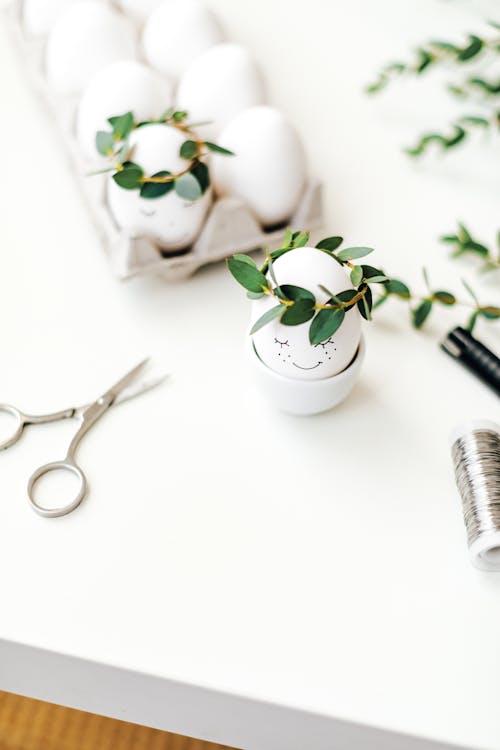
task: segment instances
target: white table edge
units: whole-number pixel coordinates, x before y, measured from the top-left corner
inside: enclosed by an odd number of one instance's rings
[[[314,743],[314,750],[360,750],[369,746],[386,750],[458,750],[458,746],[446,744],[340,719],[194,685],[38,648],[26,644],[0,639],[0,689],[17,694],[101,715],[247,750],[303,750]]]

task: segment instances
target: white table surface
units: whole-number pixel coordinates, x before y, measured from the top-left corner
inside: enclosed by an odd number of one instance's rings
[[[447,437],[452,426],[469,417],[499,418],[498,399],[439,351],[436,342],[449,325],[464,321],[459,311],[438,315],[424,334],[410,330],[402,304],[389,303],[366,330],[368,352],[362,376],[350,399],[334,411],[314,418],[293,418],[274,412],[250,386],[242,346],[248,311],[244,296],[221,264],[175,286],[149,278],[122,285],[113,278],[50,123],[26,82],[3,31],[0,39],[1,103],[1,258],[0,275],[1,399],[40,413],[92,398],[146,353],[174,374],[170,384],[116,410],[90,432],[78,455],[91,481],[90,495],[75,514],[58,520],[41,519],[29,509],[25,495],[26,476],[36,465],[61,455],[74,425],[33,427],[18,445],[0,456],[0,688],[254,750],[350,750],[354,748],[431,748],[435,744],[397,737],[392,731],[481,750],[500,749],[500,575],[477,572],[469,563],[458,495],[454,487]],[[457,288],[464,273],[490,303],[498,300],[498,277],[479,281],[473,266],[451,263],[435,240],[461,217],[489,240],[498,222],[498,166],[487,147],[477,143],[451,157],[412,164],[397,149],[423,127],[445,123],[449,113],[437,104],[432,83],[399,87],[378,100],[367,100],[360,90],[380,63],[404,53],[411,43],[476,27],[471,4],[353,0],[348,3],[211,0],[232,38],[249,45],[266,74],[271,100],[290,116],[306,140],[311,172],[326,184],[326,234],[343,234],[349,242],[377,247],[376,263],[420,286],[420,267],[426,263],[438,286]],[[477,334],[499,349],[499,326],[483,324]]]

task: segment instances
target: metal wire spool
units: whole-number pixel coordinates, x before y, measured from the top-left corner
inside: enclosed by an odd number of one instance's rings
[[[456,482],[462,501],[464,518],[471,560],[475,566],[483,570],[500,570],[500,426],[490,422],[478,422],[457,430],[452,440],[452,457],[454,465]]]

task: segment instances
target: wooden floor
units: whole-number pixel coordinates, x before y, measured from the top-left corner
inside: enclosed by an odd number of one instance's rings
[[[148,728],[26,698],[0,691],[0,750],[231,750],[224,746],[200,741]]]

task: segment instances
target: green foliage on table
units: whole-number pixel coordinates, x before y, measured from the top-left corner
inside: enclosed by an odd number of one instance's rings
[[[497,63],[500,53],[500,39],[498,24],[491,22],[492,32],[490,36],[469,34],[463,41],[433,40],[417,48],[411,61],[405,62],[393,62],[384,66],[373,83],[366,88],[367,93],[374,94],[384,90],[394,79],[412,76],[419,77],[430,70],[443,65],[458,73],[460,78],[447,84],[447,90],[464,101],[471,100],[471,104],[482,109],[480,113],[467,113],[460,117],[445,130],[427,133],[421,136],[415,145],[404,150],[412,157],[420,157],[433,144],[438,148],[446,151],[466,142],[474,130],[490,130],[496,134],[500,134],[500,103],[497,98],[500,93],[500,78],[490,76],[489,65]],[[470,62],[474,67],[474,75],[466,74]],[[478,64],[485,69],[485,74],[478,74]]]
[[[465,287],[471,296],[473,304],[458,301],[453,293],[442,289],[432,290],[427,272],[423,270],[428,293],[423,297],[412,294],[408,285],[399,279],[391,278],[381,269],[367,265],[355,265],[350,261],[364,257],[374,251],[370,247],[354,247],[335,252],[343,242],[342,237],[329,237],[317,243],[316,247],[329,255],[341,265],[350,270],[350,280],[354,287],[334,294],[318,282],[327,299],[324,303],[318,303],[315,296],[311,291],[295,285],[285,284],[278,285],[274,272],[273,263],[281,256],[308,243],[310,234],[300,231],[293,232],[287,228],[282,246],[271,252],[267,252],[264,264],[259,268],[253,258],[244,254],[236,254],[227,260],[228,269],[237,282],[247,290],[247,297],[252,300],[261,299],[269,295],[277,304],[266,311],[254,324],[250,333],[253,334],[277,318],[284,325],[299,325],[311,321],[309,328],[309,340],[312,345],[317,345],[329,339],[341,327],[347,312],[355,306],[366,320],[371,320],[372,309],[380,306],[392,297],[409,303],[411,323],[419,330],[425,323],[436,306],[450,306],[458,305],[473,308],[467,324],[470,331],[479,317],[489,320],[500,319],[500,307],[493,305],[482,305],[475,294],[464,281]],[[372,284],[376,284],[379,291],[377,299],[373,300]]]

